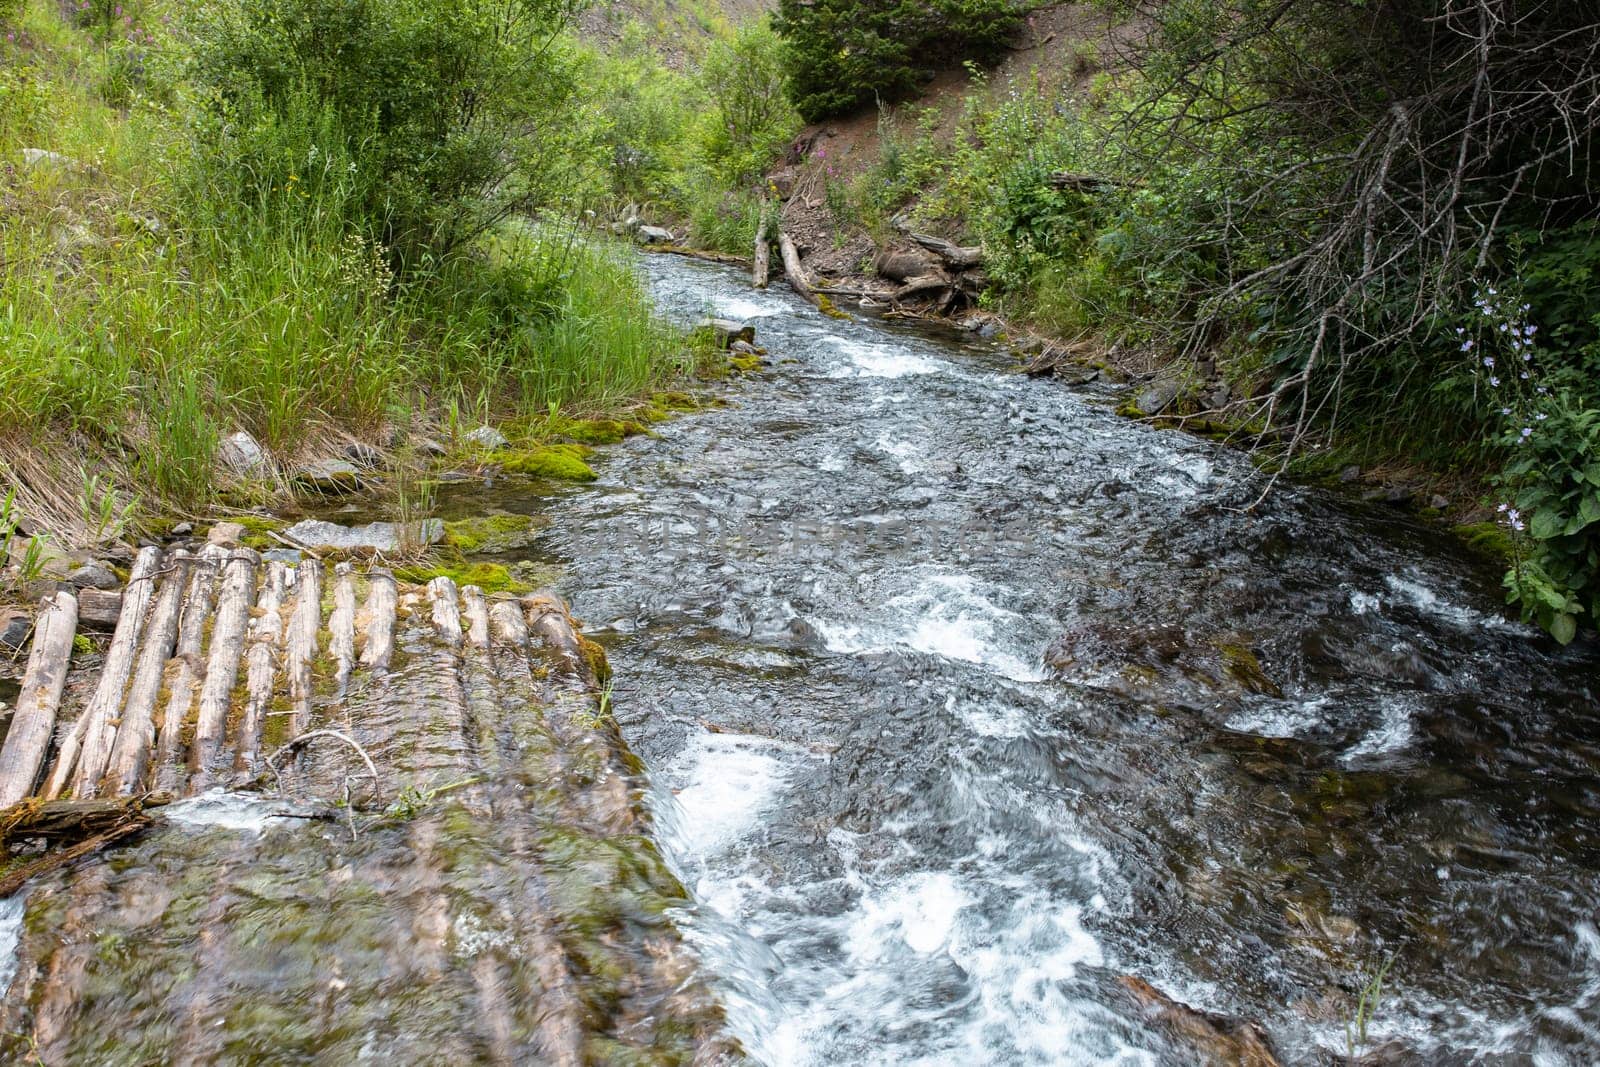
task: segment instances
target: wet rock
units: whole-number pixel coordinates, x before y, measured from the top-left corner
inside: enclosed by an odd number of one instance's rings
[[[212,527],[208,533],[207,538],[209,543],[225,547],[238,546],[247,532],[242,524],[235,522],[219,522]]]
[[[1070,386],[1081,386],[1089,384],[1097,380],[1100,376],[1100,372],[1093,368],[1076,368],[1063,366],[1057,368],[1055,375],[1057,379]]]
[[[79,588],[91,588],[105,590],[120,588],[121,582],[110,567],[98,561],[92,561],[67,573],[66,579],[69,583]]]
[[[402,542],[400,525],[389,522],[374,522],[363,526],[349,527],[326,521],[308,519],[289,527],[284,535],[296,543],[307,547],[328,548],[340,551],[362,551],[393,552],[401,548]],[[444,537],[444,524],[438,519],[423,520],[412,539],[415,543],[434,544]]]
[[[637,228],[636,237],[642,244],[671,244],[676,239],[671,231],[658,227],[645,225]]]
[[[494,427],[486,426],[481,426],[464,435],[464,440],[473,445],[489,449],[499,449],[507,446],[509,441],[504,434]]]
[[[349,492],[359,487],[360,481],[359,471],[350,461],[342,459],[323,459],[306,464],[295,474],[296,485],[324,493],[338,493]]]
[[[1264,1032],[1254,1023],[1200,1011],[1169,998],[1147,982],[1134,976],[1122,976],[1117,980],[1148,1020],[1169,1034],[1174,1040],[1195,1050],[1205,1063],[1233,1067],[1280,1067],[1280,1063]]]
[[[1178,384],[1173,381],[1161,380],[1152,383],[1139,392],[1135,400],[1135,405],[1143,415],[1157,415],[1167,410],[1176,400],[1180,392]]]
[[[109,630],[115,626],[120,615],[122,599],[122,592],[91,589],[83,589],[78,596],[78,615],[80,627]]]
[[[12,609],[0,611],[0,645],[13,651],[22,649],[30,636],[33,626],[32,617],[27,613]]]
[[[245,431],[239,430],[223,438],[219,443],[217,453],[218,458],[225,467],[238,474],[249,475],[260,473],[267,466],[268,460],[266,451],[254,437]]]
[[[755,328],[751,325],[733,320],[714,318],[709,318],[697,324],[696,331],[710,334],[717,348],[726,350],[735,342],[753,343],[756,335]]]
[[[737,355],[758,356],[765,354],[765,350],[745,341],[739,340],[732,343],[729,347],[729,352]]]
[[[976,332],[979,337],[986,340],[993,340],[999,338],[1003,332],[1003,326],[998,319],[988,319],[979,326]]]

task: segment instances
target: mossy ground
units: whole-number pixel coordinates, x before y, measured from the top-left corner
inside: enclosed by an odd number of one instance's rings
[[[505,449],[492,453],[489,458],[508,473],[520,474],[543,479],[586,482],[595,480],[597,475],[584,459],[593,452],[587,446],[576,444],[550,444],[523,450]]]
[[[467,554],[482,553],[499,554],[524,547],[532,541],[543,524],[537,517],[523,515],[497,514],[490,516],[445,522],[445,541],[447,545]]]

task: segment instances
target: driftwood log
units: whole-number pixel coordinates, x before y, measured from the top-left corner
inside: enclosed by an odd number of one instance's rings
[[[0,898],[10,897],[29,880],[62,866],[140,831],[152,822],[145,810],[167,804],[171,798],[163,794],[152,794],[140,797],[115,800],[25,801],[0,811],[0,847],[17,840],[41,838],[56,846],[42,855],[10,870],[0,877]]]
[[[815,305],[820,306],[817,295],[812,287],[801,263],[798,251],[792,239],[788,234],[780,232],[779,239],[780,255],[786,277],[791,287],[801,296]]]
[[[114,731],[114,739],[102,782],[86,781],[80,776],[80,785],[74,794],[79,800],[88,799],[101,791],[113,795],[128,795],[139,790],[144,777],[155,736],[155,713],[164,679],[166,666],[176,647],[184,598],[188,590],[188,577],[195,558],[187,553],[176,553],[170,562],[170,569],[151,614],[136,670]],[[90,770],[86,759],[82,772]]]
[[[196,727],[190,762],[192,770],[203,775],[212,767],[221,748],[233,689],[236,683],[255,586],[254,576],[259,557],[250,550],[234,550],[226,566],[218,599],[209,655],[199,699]]]
[[[770,262],[770,243],[767,232],[768,202],[764,196],[761,202],[759,221],[754,243],[754,250],[752,262],[752,285],[758,289],[764,289],[769,285]]]
[[[0,753],[0,805],[14,804],[30,794],[44,761],[65,685],[77,622],[77,601],[70,593],[59,592],[43,600],[36,625],[34,640],[11,725]]]

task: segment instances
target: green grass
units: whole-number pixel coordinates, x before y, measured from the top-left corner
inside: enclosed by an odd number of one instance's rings
[[[21,21],[24,43],[0,48],[0,161],[13,163],[31,146],[62,152],[82,166],[19,168],[5,195],[0,245],[0,434],[7,450],[29,451],[43,467],[95,470],[137,504],[139,517],[200,509],[218,499],[213,459],[220,437],[244,428],[286,462],[313,453],[339,433],[369,438],[393,420],[439,421],[447,410],[491,421],[526,419],[564,407],[604,414],[692,369],[693,357],[681,333],[658,320],[622,248],[560,226],[514,226],[451,259],[395,279],[381,250],[350,232],[340,175],[302,173],[253,201],[239,199],[240,184],[197,154],[176,95],[105,92],[106,68],[117,56],[59,18],[54,3],[32,0]],[[54,527],[69,528],[76,503],[62,500]],[[142,13],[152,29],[165,8],[157,2]]]

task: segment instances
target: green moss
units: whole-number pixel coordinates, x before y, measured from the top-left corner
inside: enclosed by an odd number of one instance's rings
[[[445,523],[445,543],[463,553],[503,553],[523,547],[531,542],[541,523],[532,516],[498,514]]]
[[[286,525],[283,521],[274,517],[251,514],[228,515],[221,521],[234,522],[244,527],[245,533],[240,540],[242,546],[259,551],[281,546],[269,536],[270,532],[282,530]]]
[[[1256,654],[1248,647],[1242,644],[1218,641],[1213,645],[1221,655],[1226,673],[1231,678],[1250,692],[1282,697],[1281,689],[1266,674]]]
[[[74,655],[83,656],[90,655],[95,651],[95,647],[92,641],[83,633],[74,634],[72,641],[72,650]]]
[[[613,675],[604,648],[594,641],[579,635],[578,640],[580,652],[600,686],[604,687]]]
[[[627,437],[648,432],[642,422],[600,418],[590,419],[573,419],[557,418],[550,423],[549,433],[585,445],[609,445],[619,443]]]
[[[490,458],[508,472],[555,480],[578,481],[593,481],[597,476],[584,460],[591,450],[585,446],[574,444],[554,444],[521,451],[503,450],[492,454]]]
[[[459,586],[475,585],[487,593],[503,592],[517,594],[531,592],[535,587],[515,576],[505,565],[484,562],[468,563],[459,559],[454,559],[396,569],[395,576],[402,581],[422,585],[437,577],[448,577]]]
[[[828,296],[816,293],[819,310],[825,315],[832,318],[844,320],[849,320],[850,316],[836,307]]]
[[[1482,522],[1454,526],[1451,531],[1476,552],[1485,557],[1509,566],[1515,560],[1515,550],[1513,541],[1505,528],[1495,522]]]
[[[757,373],[763,366],[761,358],[754,354],[736,354],[729,357],[728,362],[732,369],[743,374]]]

